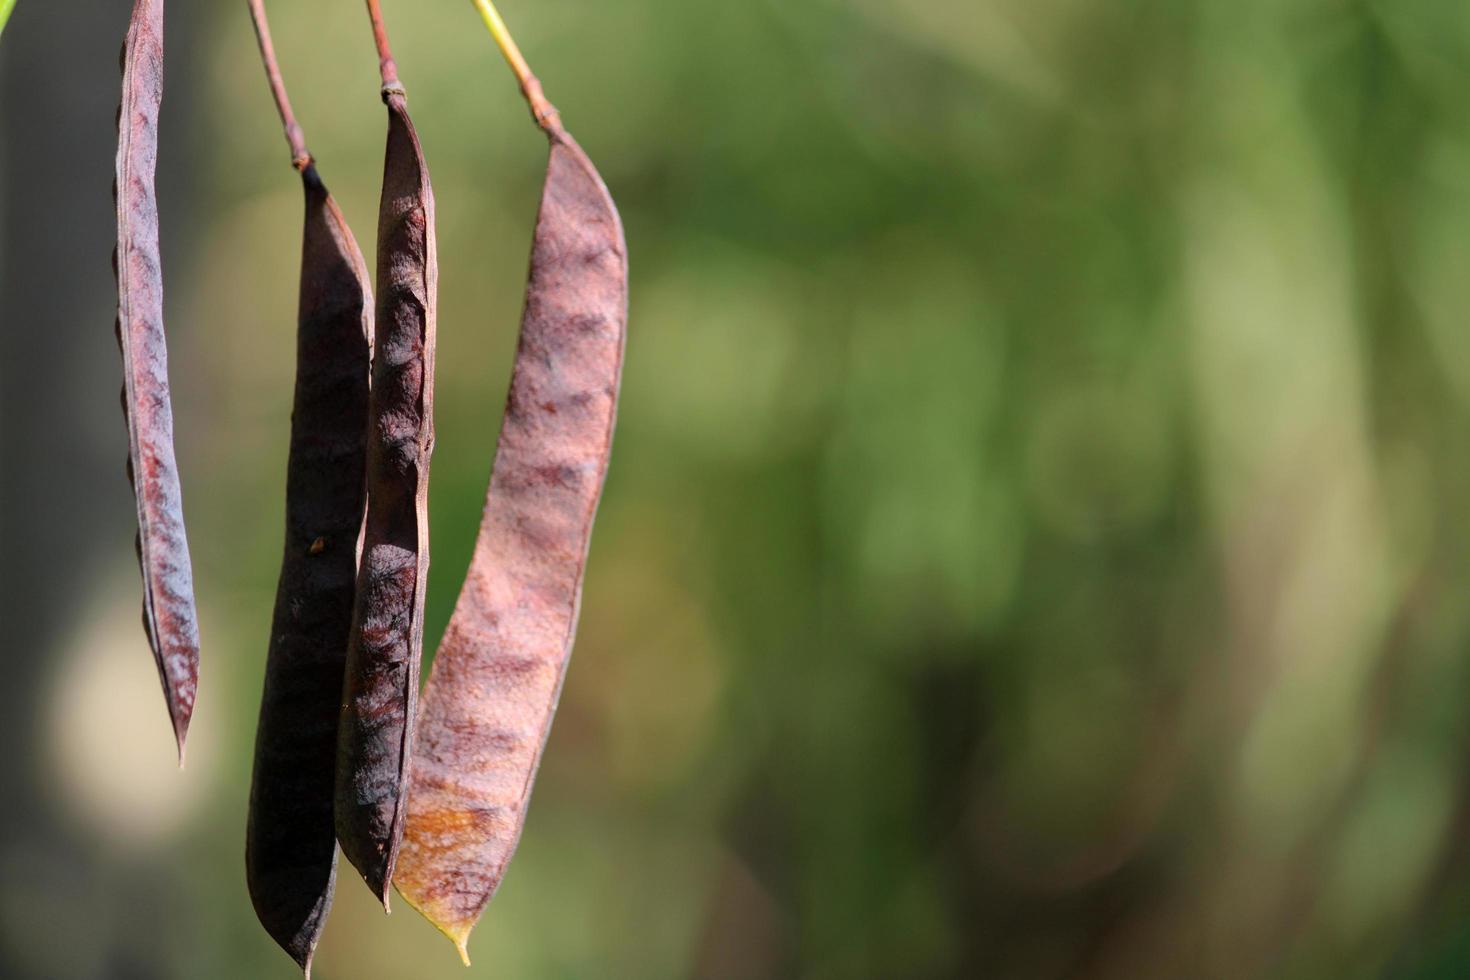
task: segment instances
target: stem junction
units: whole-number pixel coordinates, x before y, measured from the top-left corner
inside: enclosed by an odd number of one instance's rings
[[[528,64],[510,33],[493,0],[472,0],[518,81],[522,92],[538,125],[549,134],[561,129],[559,113],[546,97],[539,81],[531,71]]]

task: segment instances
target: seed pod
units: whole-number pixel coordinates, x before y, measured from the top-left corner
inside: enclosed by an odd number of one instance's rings
[[[596,170],[527,74],[522,84],[550,141],[550,159],[534,237],[528,290],[511,385],[474,557],[423,695],[412,774],[407,831],[395,881],[400,894],[456,943],[467,964],[467,936],[499,884],[522,831],[530,792],[551,725],[574,636],[591,531],[609,460],[623,356],[627,305],[626,249],[618,212]]]
[[[372,329],[371,294],[365,262],[338,206],[321,181],[293,114],[277,65],[261,0],[249,0],[263,62],[306,195],[296,349],[296,374],[287,475],[285,546],[275,605],[256,742],[246,846],[247,885],[259,920],[276,942],[310,975],[311,961],[331,904],[337,865],[333,805],[338,716],[354,605],[358,541],[364,519],[366,448]]]
[[[119,298],[116,331],[124,366],[123,408],[129,431],[129,477],[135,492],[138,520],[137,548],[144,587],[143,624],[159,670],[182,765],[186,738],[195,702],[199,657],[198,625],[174,445],[163,315],[163,294],[155,179],[163,68],[163,0],[136,0],[122,53],[122,94],[118,117],[119,140],[114,189],[118,234],[114,262]]]
[[[338,733],[335,810],[337,836],[345,854],[386,906],[405,815],[403,807],[419,685],[425,590],[429,560],[427,510],[429,463],[433,443],[432,410],[437,279],[433,196],[421,148],[410,118],[375,0],[367,0],[377,42],[389,125],[378,239],[376,338],[370,410],[367,517]]]

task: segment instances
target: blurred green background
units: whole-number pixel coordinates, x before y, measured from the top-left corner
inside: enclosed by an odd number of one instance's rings
[[[1470,166],[1470,6],[1459,0],[757,0],[503,0],[505,18],[623,209],[633,270],[628,356],[617,448],[588,573],[580,639],[518,857],[472,941],[473,968],[406,906],[386,920],[348,868],[316,964],[320,980],[395,978],[1446,978],[1470,976]],[[179,451],[202,616],[205,664],[188,769],[181,775],[140,627],[109,265],[116,50],[131,5],[22,0],[0,46],[0,657],[0,974],[7,978],[291,977],[294,967],[256,925],[243,883],[243,832],[255,721],[280,545],[302,196],[256,59],[244,3],[172,4],[160,184]],[[468,562],[505,394],[545,149],[470,3],[383,1],[438,197],[441,293],[428,630],[431,653]],[[384,128],[373,48],[359,1],[270,3],[283,71],[322,173],[371,257]]]

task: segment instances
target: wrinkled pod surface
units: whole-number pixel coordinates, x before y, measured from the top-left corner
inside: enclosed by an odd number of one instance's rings
[[[473,559],[425,688],[413,763],[406,835],[394,882],[402,896],[454,941],[467,961],[467,937],[498,886],[522,832],[532,785],[547,740],[573,643],[593,522],[608,468],[623,358],[627,307],[626,249],[619,214],[596,168],[555,119],[545,125],[551,153],[534,236],[528,288],[511,384]]]
[[[344,854],[386,906],[407,810],[404,806],[420,674],[424,600],[429,558],[427,505],[430,455],[433,447],[433,393],[437,276],[433,196],[424,157],[386,41],[375,0],[368,0],[380,53],[388,129],[378,235],[376,332],[369,416],[367,515],[338,732],[335,807],[336,832]]]
[[[199,635],[191,564],[184,524],[180,483],[173,442],[173,424],[163,312],[163,287],[155,181],[159,115],[163,90],[164,0],[135,0],[122,53],[122,91],[119,111],[115,185],[117,240],[114,262],[118,291],[116,332],[124,367],[122,402],[129,435],[128,473],[135,492],[138,525],[137,550],[143,581],[143,623],[160,675],[181,764],[196,697],[199,662]]]

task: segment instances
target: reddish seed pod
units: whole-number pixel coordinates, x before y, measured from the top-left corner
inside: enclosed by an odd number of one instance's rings
[[[370,405],[367,517],[339,724],[335,803],[336,830],[343,852],[386,906],[406,813],[404,803],[419,685],[425,592],[429,560],[427,511],[429,464],[433,443],[432,419],[437,280],[433,198],[428,171],[387,44],[376,0],[367,0],[379,51],[389,124],[378,236],[376,340]]]
[[[372,332],[371,292],[364,260],[343,215],[319,177],[291,109],[276,62],[261,0],[249,0],[263,61],[305,191],[305,209],[296,348],[296,378],[287,469],[286,539],[269,645],[255,750],[246,845],[247,882],[256,914],[269,933],[307,973],[331,905],[336,873],[336,841],[333,810],[338,715],[354,606],[358,541],[364,519],[366,448]]]
[[[118,117],[119,137],[114,190],[117,219],[117,244],[113,262],[118,286],[117,336],[124,365],[123,406],[129,433],[128,475],[135,492],[138,522],[137,549],[144,587],[143,623],[158,666],[181,762],[198,686],[199,642],[192,571],[183,518],[181,491],[175,455],[163,312],[163,289],[155,181],[159,115],[163,86],[163,0],[136,0],[122,53],[122,93]]]
[[[394,883],[402,896],[456,942],[464,958],[469,934],[500,882],[522,831],[532,785],[546,742],[571,653],[591,532],[609,461],[623,358],[627,305],[626,247],[618,212],[594,166],[552,113],[536,112],[550,140],[550,159],[534,238],[528,291],[508,400],[474,557],[423,695],[412,772],[407,829]]]

